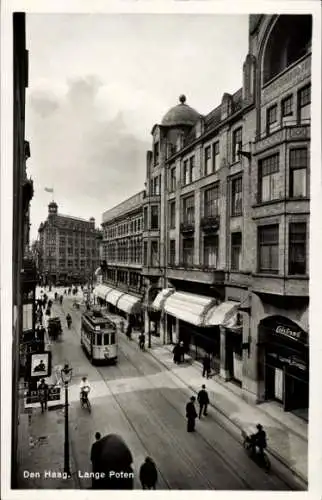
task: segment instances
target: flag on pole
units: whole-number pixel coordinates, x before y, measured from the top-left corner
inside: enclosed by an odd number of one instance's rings
[[[45,187],[44,190],[49,193],[53,193],[54,192],[53,188],[49,188]]]

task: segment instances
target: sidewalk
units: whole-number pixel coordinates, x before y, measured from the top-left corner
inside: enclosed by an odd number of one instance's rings
[[[241,389],[230,383],[225,382],[217,376],[208,379],[202,378],[202,368],[201,363],[194,361],[186,355],[184,365],[174,365],[172,352],[173,346],[160,344],[160,339],[152,337],[151,348],[146,350],[173,373],[195,393],[199,391],[203,382],[206,386],[210,399],[213,403],[214,408],[227,418],[240,430],[254,428],[257,423],[261,423],[267,432],[268,438],[268,452],[301,479],[307,483],[308,477],[308,424],[292,414],[284,412],[279,406],[272,403],[264,403],[256,406],[248,403],[241,398]],[[136,340],[136,331],[133,336]]]

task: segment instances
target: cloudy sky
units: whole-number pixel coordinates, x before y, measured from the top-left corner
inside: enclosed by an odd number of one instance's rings
[[[159,123],[167,110],[178,102],[178,96],[183,93],[187,96],[187,103],[204,115],[218,105],[224,92],[234,93],[242,84],[242,66],[248,50],[248,19],[247,15],[145,14],[63,14],[27,14],[27,47],[29,51],[29,87],[27,91],[27,107],[26,138],[30,141],[31,157],[28,161],[28,171],[34,180],[35,194],[31,206],[31,239],[36,238],[38,226],[47,216],[47,206],[52,196],[44,191],[44,187],[55,188],[54,197],[61,213],[87,218],[94,216],[99,225],[104,211],[144,188],[146,150],[151,148],[151,129],[155,123]]]

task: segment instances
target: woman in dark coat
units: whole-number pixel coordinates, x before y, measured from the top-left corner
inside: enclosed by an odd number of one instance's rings
[[[173,351],[173,359],[174,363],[179,364],[181,360],[181,349],[179,344],[177,343],[174,348]]]
[[[156,489],[156,485],[158,477],[158,475],[157,470],[154,462],[151,457],[146,457],[145,462],[141,465],[140,472],[140,479],[142,486],[143,489]]]

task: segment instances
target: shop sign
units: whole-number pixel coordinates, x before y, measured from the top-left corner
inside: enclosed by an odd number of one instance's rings
[[[302,332],[300,331],[295,331],[288,327],[282,326],[283,325],[278,325],[275,330],[277,334],[280,334],[286,336],[295,340],[302,340]]]
[[[59,387],[49,387],[48,391],[48,395],[47,402],[48,406],[55,404],[61,400],[61,388]],[[39,395],[37,390],[33,390],[35,391],[30,391],[30,393],[29,394],[25,396],[25,399],[24,403],[25,408],[31,408],[39,405]]]

